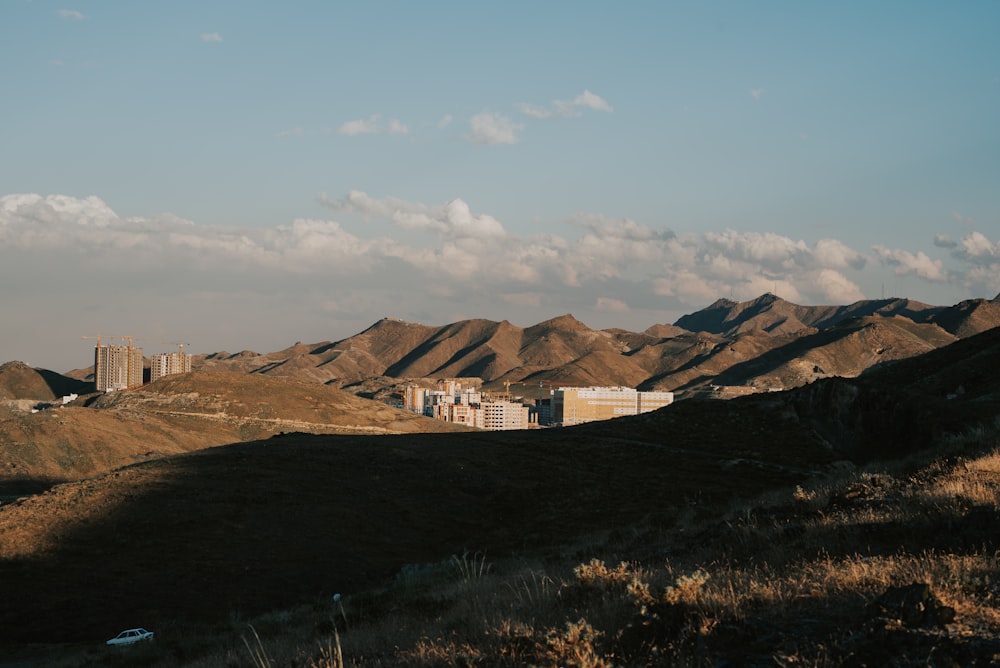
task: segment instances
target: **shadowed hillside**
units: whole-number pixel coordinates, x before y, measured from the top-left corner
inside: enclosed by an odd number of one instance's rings
[[[77,405],[54,408],[34,413],[16,412],[0,422],[0,493],[13,493],[57,481],[64,481],[92,475],[138,461],[286,432],[334,433],[399,433],[461,431],[460,427],[393,408],[329,387],[288,379],[246,374],[197,372],[163,378],[140,389],[94,396],[85,408]]]
[[[92,639],[139,618],[151,626],[175,618],[216,620],[236,610],[252,613],[335,592],[353,592],[386,581],[406,563],[434,561],[467,547],[497,555],[558,545],[600,529],[623,526],[651,516],[674,517],[692,503],[713,504],[802,479],[830,463],[830,454],[793,423],[776,425],[761,411],[734,414],[721,403],[696,403],[683,415],[662,414],[634,429],[625,424],[608,434],[579,428],[536,432],[366,437],[293,434],[149,462],[82,482],[61,485],[19,504],[0,507],[0,585],[8,595],[31,605],[0,613],[0,637],[5,640],[54,640],[52,626],[59,626],[60,640]],[[71,626],[56,624],[71,611],[80,622]],[[35,621],[30,626],[13,623],[26,616]]]

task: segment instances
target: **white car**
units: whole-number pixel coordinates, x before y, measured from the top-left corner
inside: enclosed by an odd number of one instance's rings
[[[154,639],[154,633],[143,628],[136,628],[122,631],[115,637],[106,641],[106,645],[130,645],[139,642]]]

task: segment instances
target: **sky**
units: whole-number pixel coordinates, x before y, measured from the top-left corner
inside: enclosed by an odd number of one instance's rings
[[[130,336],[150,355],[186,342],[186,353],[262,351],[347,338],[387,316],[433,326],[479,317],[525,327],[569,312],[591,327],[644,330],[726,298],[742,301],[770,292],[800,305],[841,304],[896,295],[943,306],[1000,292],[1000,2],[862,2],[343,2],[0,0],[0,328],[0,358],[62,372],[91,365],[95,335]]]

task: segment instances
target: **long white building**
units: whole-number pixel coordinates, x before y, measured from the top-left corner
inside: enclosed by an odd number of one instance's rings
[[[642,392],[626,387],[562,387],[553,391],[551,413],[553,426],[570,426],[578,424],[653,411],[673,403],[674,397],[673,392]]]

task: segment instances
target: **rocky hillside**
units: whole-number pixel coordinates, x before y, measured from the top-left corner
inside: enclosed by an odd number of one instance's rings
[[[32,400],[40,402],[52,401],[71,394],[85,394],[94,390],[93,384],[74,379],[45,369],[35,369],[21,362],[15,361],[0,365],[0,400]]]
[[[887,317],[900,316],[915,322],[925,322],[946,309],[906,299],[865,300],[844,306],[801,306],[786,301],[772,294],[766,294],[747,302],[736,302],[722,298],[701,311],[681,317],[675,325],[693,331],[703,331],[730,336],[744,332],[761,331],[776,334],[786,334],[795,333],[808,328],[825,329],[847,319],[877,315]]]
[[[523,329],[506,321],[470,320],[434,327],[387,318],[356,335],[334,343],[298,344],[274,353],[217,353],[195,359],[196,367],[292,377],[358,391],[373,396],[396,390],[411,379],[480,377],[488,387],[498,387],[505,381],[527,385],[617,385],[692,393],[717,384],[755,389],[796,387],[819,378],[834,376],[853,377],[874,366],[918,354],[1000,325],[1000,300],[970,300],[952,307],[931,306],[907,299],[869,300],[845,306],[799,306],[768,294],[748,302],[721,300],[670,325],[656,325],[641,333],[617,329],[594,330],[567,314]]]
[[[392,401],[409,382],[430,382],[440,378],[479,377],[487,388],[498,389],[506,382],[527,386],[586,385],[618,385],[678,392],[681,398],[721,385],[745,391],[795,387],[826,376],[853,377],[872,366],[902,358],[1000,326],[1000,298],[967,300],[953,306],[933,306],[907,299],[866,300],[843,306],[801,306],[767,294],[745,303],[722,299],[699,311],[682,317],[673,324],[657,324],[640,333],[619,329],[593,330],[568,314],[528,327],[481,319],[461,321],[442,326],[428,326],[386,317],[358,334],[336,342],[301,343],[269,353],[223,351],[194,357],[194,368],[288,377],[345,389],[365,397]],[[880,323],[877,336],[858,336],[841,342],[846,331]],[[67,375],[79,380],[91,379],[92,369],[79,369]],[[767,354],[768,358],[755,365],[755,358]]]

